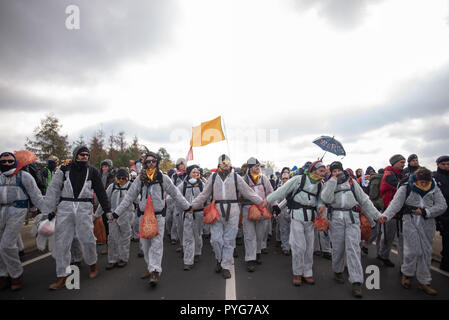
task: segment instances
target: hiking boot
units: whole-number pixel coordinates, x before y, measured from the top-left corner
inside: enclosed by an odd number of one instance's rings
[[[256,262],[254,261],[248,261],[247,264],[247,268],[248,272],[254,272],[256,269]]]
[[[231,278],[231,274],[229,270],[227,269],[223,269],[222,271],[222,275],[224,279],[228,279]]]
[[[192,265],[184,264],[183,270],[186,271],[190,271],[193,267],[193,263]]]
[[[98,271],[97,264],[94,264],[90,266],[89,277],[91,279],[96,278],[98,275]]]
[[[117,265],[117,263],[108,263],[105,268],[106,270],[110,270],[116,267]]]
[[[404,288],[409,289],[411,286],[411,278],[404,275],[402,275],[401,284]]]
[[[178,247],[176,250],[176,252],[181,253],[183,252],[183,248],[182,247]]]
[[[126,266],[127,264],[127,262],[122,260],[121,260],[117,263],[117,267],[122,268]]]
[[[0,277],[0,291],[4,290],[10,287],[11,283],[11,278],[9,277]]]
[[[17,278],[12,278],[11,281],[11,287],[10,287],[12,291],[16,291],[21,289],[23,281],[23,273]]]
[[[220,273],[222,271],[221,262],[217,261],[216,264],[215,271],[216,273]]]
[[[389,259],[385,259],[379,256],[377,256],[377,259],[382,261],[384,265],[384,266],[389,267],[393,267],[395,266],[394,263],[392,263]]]
[[[332,254],[329,252],[324,252],[323,254],[323,258],[330,260],[332,260]]]
[[[437,291],[430,286],[431,285],[426,285],[419,283],[418,287],[419,289],[424,291],[426,294],[434,296],[437,295]]]
[[[362,290],[361,283],[353,283],[352,286],[352,292],[353,296],[357,297],[358,298],[362,298],[363,294],[362,296]]]
[[[143,274],[142,274],[140,278],[143,279],[149,278],[150,277],[150,273],[151,272],[147,271]]]
[[[65,284],[67,277],[58,277],[56,281],[49,286],[49,290],[57,290],[61,288],[65,287]]]
[[[344,284],[345,280],[344,281],[343,273],[334,273],[334,279],[339,283]]]
[[[150,273],[149,282],[152,287],[156,286],[159,281],[160,277],[159,279],[159,273],[156,271],[154,271]]]
[[[293,285],[296,286],[300,286],[302,283],[302,276],[298,275],[299,276],[294,275],[293,278]]]
[[[363,254],[368,255],[369,252],[367,247],[362,247],[361,250]]]
[[[200,255],[195,255],[194,258],[194,262],[197,263],[198,263],[200,259]]]
[[[286,256],[290,256],[290,251],[288,250],[283,250],[282,253]]]
[[[302,277],[302,281],[303,281],[308,284],[310,285],[314,285],[315,283],[312,277]]]
[[[264,254],[268,254],[268,249],[267,248],[263,248],[262,250],[261,248],[261,253]]]
[[[261,258],[261,254],[256,254],[256,263],[259,265],[263,264],[262,263]]]

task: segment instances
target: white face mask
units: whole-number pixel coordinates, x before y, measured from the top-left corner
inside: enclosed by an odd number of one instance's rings
[[[9,170],[2,173],[6,176],[9,176],[13,174],[16,169],[17,168],[13,168]]]
[[[189,183],[192,184],[193,184],[197,183],[197,179],[195,178],[191,178],[190,180],[189,178]]]

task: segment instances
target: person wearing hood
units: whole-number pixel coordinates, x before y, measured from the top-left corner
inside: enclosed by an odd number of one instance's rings
[[[408,166],[403,170],[403,177],[406,178],[410,177],[416,170],[420,167],[418,157],[416,154],[411,154],[407,159]]]
[[[109,219],[120,219],[121,214],[126,214],[127,210],[140,195],[139,208],[142,213],[145,211],[148,196],[152,196],[151,197],[155,214],[157,220],[158,234],[154,237],[150,239],[140,238],[141,244],[148,270],[141,278],[149,278],[149,282],[151,286],[155,286],[159,282],[162,271],[163,245],[163,240],[165,228],[165,217],[167,205],[165,194],[170,195],[181,209],[185,211],[190,209],[190,205],[173,183],[171,179],[161,171],[159,167],[161,159],[159,155],[153,152],[149,152],[145,160],[145,166],[130,188],[121,202]]]
[[[449,157],[448,155],[444,155],[439,157],[436,161],[437,167],[437,171],[433,172],[434,178],[444,197],[448,206],[448,209],[441,215],[436,219],[437,223],[437,231],[439,231],[442,238],[442,249],[441,256],[440,269],[449,272]]]
[[[437,291],[430,286],[431,280],[431,274],[430,270],[432,258],[433,242],[436,227],[434,219],[444,213],[448,207],[445,199],[440,189],[432,178],[432,172],[424,167],[420,167],[410,178],[410,180],[400,187],[388,207],[382,215],[381,223],[391,219],[402,210],[403,220],[403,261],[401,267],[402,277],[401,284],[404,288],[410,289],[412,277],[416,276],[418,283],[418,288],[430,295],[436,295]]]
[[[59,160],[55,155],[54,157],[53,155],[48,158],[47,162],[47,166],[42,169],[42,175],[45,180],[45,184],[44,195],[50,184],[52,179],[53,179],[54,175],[59,164]]]
[[[249,272],[254,272],[257,264],[261,264],[260,256],[263,248],[264,248],[263,243],[265,240],[265,249],[268,230],[268,226],[271,222],[271,218],[263,221],[252,221],[248,220],[249,209],[253,202],[244,199],[242,202],[242,208],[243,214],[242,218],[243,226],[243,235],[245,247],[245,260],[247,264],[247,268]],[[243,179],[248,185],[260,198],[264,199],[274,191],[267,177],[260,172],[260,163],[256,158],[252,157],[247,162],[248,170]],[[281,211],[277,205],[277,201],[274,201],[272,208],[278,215]]]
[[[188,271],[193,268],[194,263],[198,262],[201,255],[203,243],[202,239],[203,217],[203,208],[199,208],[191,214],[183,213],[183,234],[184,270]],[[200,177],[199,165],[192,165],[187,168],[186,172],[187,178],[177,187],[190,204],[201,192],[204,188],[204,184]]]
[[[17,172],[17,160],[13,153],[9,152],[5,152],[0,155],[0,257],[0,290],[9,288],[14,291],[18,290],[22,287],[23,279],[23,269],[19,255],[18,240],[27,212],[30,200],[42,212],[46,212],[46,205],[41,192],[38,187],[33,177],[27,172],[21,170]]]
[[[110,204],[103,185],[100,174],[97,169],[89,164],[90,151],[86,146],[80,146],[74,149],[71,163],[62,166],[57,170],[47,191],[45,199],[47,204],[50,221],[56,213],[55,238],[55,251],[57,280],[50,285],[49,289],[54,290],[59,289],[64,287],[67,276],[69,275],[67,270],[71,261],[71,246],[75,235],[82,245],[84,260],[90,267],[89,274],[89,278],[93,279],[98,276],[96,243],[96,239],[94,235],[93,214],[93,201],[94,193],[105,213],[110,213]]]
[[[320,199],[320,194],[325,171],[325,165],[320,161],[314,161],[302,175],[295,176],[277,190],[268,196],[264,205],[287,198],[289,201],[288,207],[291,215],[290,234],[289,242],[291,247],[292,259],[293,285],[300,286],[303,281],[309,284],[314,284],[313,273],[314,227],[313,220],[317,215],[321,215],[327,210]]]
[[[390,166],[385,167],[379,191],[384,204],[384,209],[385,211],[392,200],[397,190],[397,188],[403,177],[403,171],[405,164],[405,159],[401,154],[396,154],[389,159]],[[383,262],[384,265],[388,267],[394,267],[394,265],[389,258],[391,250],[396,234],[398,237],[398,252],[399,260],[402,261],[403,246],[402,245],[402,229],[401,231],[402,224],[400,215],[396,215],[393,219],[382,225],[383,232],[381,238],[378,259]]]
[[[351,178],[347,172],[343,170],[343,166],[340,162],[336,161],[331,164],[330,168],[332,176],[325,184],[321,196],[322,201],[328,205],[329,211],[329,227],[332,245],[332,269],[334,273],[334,279],[339,283],[344,283],[343,273],[345,266],[345,255],[349,276],[349,280],[352,284],[352,292],[355,297],[362,297],[362,285],[364,282],[364,276],[361,261],[361,254],[360,243],[361,239],[360,222],[360,214],[354,209],[358,204],[361,208],[361,210],[373,220],[378,220],[381,215],[361,188],[356,181]]]
[[[110,232],[108,236],[108,263],[105,269],[109,270],[119,266],[121,268],[127,265],[129,257],[131,234],[131,219],[133,218],[134,204],[132,203],[120,216],[118,219],[108,220],[109,228]],[[116,175],[114,183],[110,184],[106,191],[107,196],[110,201],[112,210],[115,210],[119,205],[126,195],[131,185],[128,172],[124,169],[119,169]],[[103,212],[102,207],[98,206],[95,217],[100,217]]]
[[[203,208],[204,203],[209,199],[214,200],[217,208],[220,214],[220,218],[211,225],[211,244],[215,253],[216,261],[215,273],[222,273],[223,278],[227,279],[231,278],[230,269],[233,263],[233,256],[240,215],[239,194],[244,198],[256,204],[261,204],[263,200],[251,189],[241,176],[233,172],[230,158],[224,154],[218,158],[218,169],[209,179],[200,195],[198,195],[192,203],[192,208],[189,212]]]
[[[173,213],[173,219],[174,229],[176,236],[171,238],[179,239],[179,245],[175,251],[182,253],[183,235],[183,211],[175,206]],[[183,157],[176,160],[176,170],[172,177],[173,183],[177,187],[182,184],[187,175],[186,172],[186,161]],[[172,199],[169,201],[174,203]]]

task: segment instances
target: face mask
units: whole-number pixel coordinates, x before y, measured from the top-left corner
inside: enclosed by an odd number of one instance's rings
[[[50,171],[54,171],[56,169],[56,165],[57,166],[55,161],[49,160],[48,163],[48,168]]]
[[[340,184],[344,182],[346,178],[346,175],[343,173],[339,173],[341,174],[337,175],[337,183]]]
[[[75,161],[76,166],[77,166],[81,168],[87,167],[88,165],[88,161]]]
[[[6,172],[14,168],[15,168],[14,165],[15,164],[10,165],[0,164],[0,169],[2,173]]]
[[[192,185],[197,183],[198,179],[194,178],[190,178],[189,181],[190,185],[191,183]]]

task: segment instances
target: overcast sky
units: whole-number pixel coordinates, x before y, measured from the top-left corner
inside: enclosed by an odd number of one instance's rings
[[[72,142],[82,135],[87,139],[100,127],[107,133],[125,131],[129,140],[135,135],[152,151],[164,146],[174,159],[187,156],[192,127],[222,115],[228,140],[194,149],[194,162],[206,167],[215,167],[220,154],[228,152],[234,165],[239,166],[251,156],[274,162],[277,167],[299,165],[322,156],[324,152],[311,141],[322,135],[333,135],[344,145],[347,155],[344,159],[327,153],[323,161],[341,160],[345,168],[385,167],[393,154],[418,154],[422,164],[434,170],[436,157],[449,152],[449,0],[222,0],[136,0],[132,1],[0,0],[0,83],[1,151],[24,149],[25,137],[30,137],[42,118],[51,112],[62,122],[62,131]],[[66,29],[66,7],[74,4],[80,9],[80,30]]]

